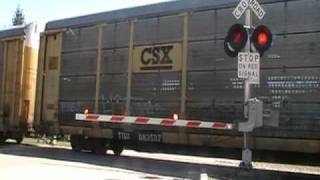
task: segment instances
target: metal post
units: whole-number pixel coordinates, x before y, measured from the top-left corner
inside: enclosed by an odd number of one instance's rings
[[[101,72],[101,66],[102,52],[103,38],[103,25],[98,25],[98,36],[97,53],[97,57],[96,62],[97,60],[96,69],[96,77],[95,94],[95,100],[94,109],[94,113],[98,113],[99,111],[99,100],[100,90]]]
[[[183,21],[184,25],[183,36],[183,43],[182,41],[183,46],[182,63],[181,82],[181,92],[180,109],[180,117],[178,118],[185,118],[186,103],[187,85],[187,58],[188,43],[189,25],[189,14],[187,13],[186,12],[183,16],[184,20]]]
[[[240,166],[249,168],[252,167],[252,153],[250,149],[248,147],[248,139],[247,139],[249,134],[248,132],[244,132],[243,137],[243,141],[242,160]],[[244,115],[245,119],[248,119],[248,101],[250,97],[251,94],[250,89],[251,88],[248,80],[246,79],[244,82]],[[249,27],[248,32],[250,32],[251,24],[252,26],[251,12],[250,8],[248,8],[245,13],[245,27]],[[250,52],[250,34],[248,37],[247,43],[245,47],[245,52]]]
[[[126,114],[129,115],[131,114],[130,106],[131,104],[131,94],[132,78],[132,74],[133,56],[133,52],[134,30],[134,26],[135,20],[130,20],[129,23],[129,42],[128,59],[128,74],[127,79],[128,77],[127,86],[127,91],[126,108]]]

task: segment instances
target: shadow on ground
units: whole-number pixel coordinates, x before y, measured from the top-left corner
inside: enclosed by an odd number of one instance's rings
[[[62,149],[51,147],[39,147],[32,145],[17,145],[8,143],[0,148],[0,153],[4,154],[29,157],[45,158],[55,160],[59,160],[84,163],[94,165],[109,167],[118,168],[146,173],[162,175],[163,176],[170,176],[183,178],[198,179],[201,172],[207,172],[209,176],[219,179],[296,179],[318,179],[319,176],[308,175],[304,174],[269,171],[249,169],[242,169],[234,167],[216,166],[205,164],[196,164],[181,162],[176,162],[165,160],[157,160],[138,157],[124,156],[117,157],[112,155],[101,156],[89,153],[77,153],[67,149]]]

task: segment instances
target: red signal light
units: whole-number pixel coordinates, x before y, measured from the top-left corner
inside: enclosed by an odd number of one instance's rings
[[[258,44],[263,45],[267,43],[268,39],[267,34],[264,32],[262,32],[258,34]]]
[[[230,45],[235,51],[239,51],[244,48],[245,45],[247,41],[248,35],[246,29],[242,26],[244,25],[239,24],[235,24],[229,29],[228,36],[230,41]]]
[[[243,49],[246,44],[248,37],[248,35],[246,29],[240,24],[236,24],[232,25],[228,32],[228,34],[224,42],[224,47],[227,54],[232,57],[236,57],[239,51],[241,51],[241,49]]]
[[[255,49],[261,53],[259,54],[263,54],[263,52],[269,49],[271,45],[272,41],[272,36],[271,31],[268,29],[269,28],[263,25],[259,25],[254,31],[251,37],[251,41]]]
[[[242,42],[244,37],[243,36],[241,33],[241,32],[238,28],[234,33],[233,37],[234,35],[233,39],[234,37],[233,41],[234,43],[239,44]]]

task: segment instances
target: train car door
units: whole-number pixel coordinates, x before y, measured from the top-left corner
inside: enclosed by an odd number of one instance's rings
[[[23,54],[24,40],[20,38],[16,38],[18,39],[13,39],[5,41],[5,45],[4,54],[5,54],[3,67],[2,88],[2,109],[3,123],[6,128],[12,127],[19,127],[21,118],[22,109],[21,109],[23,90],[22,84],[23,72]]]
[[[62,33],[56,33],[52,34],[46,34],[41,36],[40,55],[39,64],[37,92],[37,106],[41,105],[36,109],[37,115],[37,122],[41,121],[41,120],[46,122],[46,124],[53,128],[57,127],[58,117],[58,103],[59,83],[60,65],[61,53],[62,37]]]

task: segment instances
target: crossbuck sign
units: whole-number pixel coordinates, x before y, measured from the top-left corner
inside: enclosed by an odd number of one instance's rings
[[[237,7],[234,10],[232,14],[233,14],[236,19],[239,19],[246,10],[247,8],[251,8],[251,9],[260,20],[263,19],[263,18],[266,13],[264,10],[257,1],[258,0],[241,0]]]

